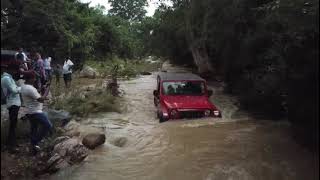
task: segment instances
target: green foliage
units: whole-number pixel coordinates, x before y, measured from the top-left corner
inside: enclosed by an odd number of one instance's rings
[[[111,4],[112,9],[110,10],[110,14],[113,15],[115,15],[122,18],[126,20],[133,21],[141,21],[145,15],[147,11],[144,9],[147,5],[147,0],[133,0],[135,1],[129,0],[109,0],[109,1]]]
[[[198,43],[205,43],[205,48],[217,74],[224,76],[230,91],[240,95],[248,108],[259,108],[268,114],[284,110],[281,104],[287,104],[284,94],[288,94],[290,77],[299,73],[304,77],[314,65],[318,54],[319,18],[318,1],[314,0],[307,2],[301,0],[287,1],[267,0],[263,1],[243,0],[238,1],[232,0],[212,1],[204,0],[196,1],[174,0],[171,8],[163,6],[154,18],[158,18],[159,24],[155,30],[152,38],[153,52],[160,56],[167,57],[177,63],[193,64],[193,59],[190,47]],[[258,105],[273,98],[279,100],[271,102],[270,108]]]
[[[203,49],[208,53],[211,63],[215,70],[214,75],[219,75],[223,77],[228,86],[227,90],[241,97],[241,104],[248,109],[273,118],[279,118],[289,114],[289,119],[307,132],[309,141],[315,142],[318,124],[318,100],[318,69],[319,47],[319,0],[308,1],[298,0],[265,0],[261,1],[249,0],[172,0],[174,6],[170,7],[163,6],[159,9],[154,18],[159,22],[152,37],[152,51],[159,56],[168,57],[175,63],[192,63],[194,59],[190,48],[195,44],[205,44]]]
[[[128,78],[135,77],[143,72],[149,72],[156,71],[161,67],[162,63],[160,60],[151,63],[144,60],[132,60],[126,61],[118,58],[114,58],[114,59],[106,61],[87,61],[86,64],[87,65],[95,69],[103,76],[108,76],[114,74],[114,70],[116,66],[117,68],[117,77],[126,77]]]
[[[150,47],[152,54],[172,60],[174,62],[184,64],[184,63],[188,64],[192,64],[193,62],[192,56],[187,42],[186,36],[186,32],[184,19],[183,12],[179,9],[174,10],[166,6],[162,6],[161,8],[157,10],[153,18],[154,23],[152,25],[153,33],[149,36],[150,42]]]
[[[52,107],[56,109],[63,109],[69,112],[73,115],[75,115],[81,117],[85,117],[91,114],[102,112],[120,112],[120,107],[118,102],[115,97],[109,94],[106,90],[102,89],[97,89],[89,92],[85,92],[85,90],[76,90],[72,92],[71,93],[69,97],[67,98],[58,99],[51,104]]]
[[[38,0],[16,1],[8,1],[6,0],[2,2],[1,33],[1,44],[3,49],[16,49],[23,46],[29,52],[38,51],[45,56],[52,56],[55,62],[61,62],[68,56],[72,58],[77,67],[81,67],[87,59],[91,59],[104,60],[116,56],[126,59],[132,59],[136,57],[142,58],[145,54],[146,50],[144,45],[146,40],[141,30],[144,26],[139,22],[133,22],[120,16],[103,15],[104,7],[98,6],[93,8],[88,5],[75,0],[60,0],[54,1]],[[135,1],[125,8],[133,8],[131,12],[141,11],[144,1],[137,2]],[[142,20],[142,12],[141,16],[133,17]],[[138,6],[141,6],[139,11]]]

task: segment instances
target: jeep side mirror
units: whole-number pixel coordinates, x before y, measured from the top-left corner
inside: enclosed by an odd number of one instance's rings
[[[208,97],[212,96],[213,92],[212,90],[208,90]]]
[[[159,94],[158,90],[154,90],[153,93],[154,96],[158,96]]]

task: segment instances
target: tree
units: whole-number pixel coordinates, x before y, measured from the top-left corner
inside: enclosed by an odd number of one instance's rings
[[[146,12],[145,8],[147,5],[147,0],[110,0],[111,6],[112,7],[109,12],[112,15],[118,16],[126,20],[133,21],[141,21],[145,15],[147,11]]]
[[[198,72],[204,72],[210,69],[210,65],[215,73],[212,77],[221,76],[227,84],[227,91],[239,96],[242,107],[253,112],[258,112],[273,119],[277,119],[287,116],[296,128],[301,130],[299,136],[317,145],[319,139],[318,118],[318,88],[319,71],[318,67],[319,49],[319,0],[312,0],[307,2],[302,0],[264,0],[260,1],[250,0],[172,0],[173,4],[171,8],[163,6],[157,12],[154,18],[158,18],[159,22],[152,37],[153,52],[159,55],[170,59],[176,63],[188,63],[193,62],[198,68]]]

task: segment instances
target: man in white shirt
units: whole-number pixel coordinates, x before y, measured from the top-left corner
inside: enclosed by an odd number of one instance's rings
[[[28,65],[27,63],[29,59],[25,53],[23,52],[23,48],[19,48],[17,53],[15,55],[15,59],[22,62],[22,67],[24,70],[28,70]]]
[[[72,61],[69,58],[64,61],[63,70],[63,76],[66,88],[69,88],[71,84],[72,76],[72,71],[71,69],[74,65]]]
[[[51,62],[52,58],[50,57],[49,57],[45,59],[44,62],[44,67],[46,75],[47,80],[48,80],[50,83],[52,78],[52,74],[51,70],[52,72],[51,68],[52,70],[51,66]]]
[[[46,136],[53,126],[47,116],[43,111],[43,103],[45,99],[45,97],[43,97],[39,94],[37,90],[33,85],[34,84],[36,80],[36,76],[34,72],[35,71],[29,71],[31,72],[24,73],[25,83],[21,88],[21,94],[27,109],[27,116],[30,122],[31,130],[31,142],[34,154],[35,153],[36,153],[41,149],[38,145],[39,142]],[[39,130],[38,128],[39,124],[41,128]]]
[[[1,89],[3,92],[4,97],[5,95],[7,108],[9,112],[9,130],[8,135],[7,142],[6,142],[9,148],[9,150],[14,150],[14,146],[16,146],[16,136],[15,131],[17,126],[18,114],[21,104],[20,95],[19,95],[21,88],[17,86],[17,85],[13,78],[12,77],[14,71],[13,67],[1,64]]]

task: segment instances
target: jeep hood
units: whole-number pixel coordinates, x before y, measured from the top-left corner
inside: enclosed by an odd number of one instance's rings
[[[211,108],[215,109],[215,107],[211,104],[206,96],[164,96],[163,99],[164,104],[169,108],[172,109],[213,109]]]

